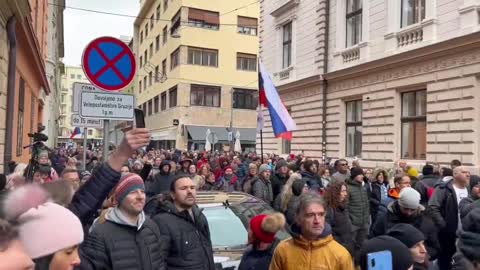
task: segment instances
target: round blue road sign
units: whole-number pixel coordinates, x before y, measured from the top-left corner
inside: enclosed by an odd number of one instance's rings
[[[128,46],[120,40],[112,37],[100,37],[89,43],[85,49],[82,58],[82,66],[85,73],[90,82],[100,88],[109,91],[116,91],[126,87],[130,84],[135,76],[136,67],[134,55]]]

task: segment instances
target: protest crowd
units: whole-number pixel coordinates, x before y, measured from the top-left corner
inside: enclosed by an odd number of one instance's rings
[[[401,160],[392,168],[362,168],[358,160],[337,159],[333,163],[314,160],[301,154],[291,154],[285,157],[273,154],[259,155],[253,152],[246,153],[167,150],[151,148],[149,129],[133,129],[125,133],[122,143],[111,147],[105,161],[102,152],[89,149],[63,149],[41,153],[32,180],[25,177],[26,164],[10,164],[11,172],[0,176],[0,270],[33,269],[45,270],[92,269],[164,269],[215,270],[209,222],[196,202],[197,191],[245,192],[271,205],[274,211],[253,217],[249,222],[248,245],[239,264],[239,270],[256,269],[260,270],[327,269],[336,270],[373,269],[371,254],[388,250],[393,270],[448,269],[480,270],[480,177],[472,174],[457,160],[443,167],[428,162],[421,168],[415,168]],[[151,197],[159,200],[154,208],[146,212],[145,205]],[[280,230],[286,230],[292,237],[281,241],[275,235]],[[86,165],[80,162],[84,150],[88,152]]]

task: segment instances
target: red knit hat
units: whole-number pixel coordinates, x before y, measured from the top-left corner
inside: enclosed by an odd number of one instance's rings
[[[267,243],[272,243],[275,238],[275,234],[285,226],[285,218],[283,214],[279,213],[273,213],[268,215],[263,214],[253,217],[250,221],[250,228],[256,238],[262,242]]]

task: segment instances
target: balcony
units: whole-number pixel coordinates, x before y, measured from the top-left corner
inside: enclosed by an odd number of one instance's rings
[[[342,52],[341,55],[342,55],[343,63],[347,63],[361,59],[360,58],[360,48],[358,47],[354,47],[352,48],[351,48]]]
[[[397,33],[397,47],[402,48],[400,47],[408,46],[414,44],[419,43],[423,41],[423,26],[420,24],[414,26],[404,30]]]

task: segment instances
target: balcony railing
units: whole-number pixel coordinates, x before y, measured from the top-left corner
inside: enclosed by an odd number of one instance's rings
[[[421,42],[423,41],[423,29],[422,25],[417,25],[415,26],[407,29],[403,31],[400,31],[397,35],[397,45],[398,47],[402,47]]]
[[[357,47],[352,48],[342,52],[341,55],[342,53],[343,62],[346,63],[354,61],[360,59],[360,49],[357,45]]]

